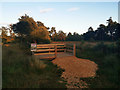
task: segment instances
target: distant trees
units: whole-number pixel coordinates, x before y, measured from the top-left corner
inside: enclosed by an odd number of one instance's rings
[[[120,24],[115,21],[112,20],[112,17],[111,17],[107,20],[105,21],[107,21],[107,25],[101,24],[99,26],[97,29],[98,30],[95,30],[91,27],[89,27],[87,32],[81,35],[77,34],[79,33],[74,32],[73,35],[70,31],[67,35],[62,31],[58,31],[58,34],[53,26],[51,29],[50,34],[51,40],[56,41],[66,41],[64,40],[69,41],[79,41],[83,40],[92,41],[111,41],[118,40],[120,37]]]
[[[41,21],[34,21],[34,19],[25,14],[25,15],[20,17],[18,22],[14,24],[10,24],[9,27],[4,27],[0,28],[1,32],[2,31],[1,35],[4,42],[6,41],[6,36],[8,39],[8,31],[10,35],[9,37],[10,39],[14,38],[20,40],[21,42],[25,42],[32,43],[30,42],[45,43],[50,43],[51,39],[53,41],[79,41],[83,40],[92,41],[114,41],[119,39],[120,37],[120,24],[115,21],[112,20],[112,17],[111,17],[107,20],[105,21],[107,21],[107,25],[101,24],[99,26],[97,29],[98,30],[95,30],[91,27],[89,27],[87,32],[81,35],[76,32],[72,33],[70,31],[67,35],[64,31],[60,30],[59,29],[58,33],[55,27],[51,27],[51,30],[50,28],[45,26]]]
[[[88,32],[84,33],[83,36],[84,40],[90,40],[94,39],[95,35],[95,32],[94,32],[92,27],[89,27],[88,30]]]
[[[65,41],[66,37],[66,34],[61,30],[59,31],[58,32],[58,40],[61,41]]]
[[[67,41],[78,41],[82,40],[82,36],[75,32],[73,34],[70,32],[69,32],[66,38]]]
[[[56,41],[65,41],[66,39],[66,33],[65,33],[61,30],[60,29],[57,33],[54,26],[53,28],[52,26],[51,31],[49,31],[50,33],[51,40]]]
[[[82,35],[84,38],[84,40],[88,40],[93,39],[94,40],[109,41],[118,40],[119,37],[120,39],[120,24],[115,21],[112,20],[112,17],[110,17],[107,21],[108,25],[106,27],[104,24],[100,24],[98,28],[97,27],[97,31],[96,29],[94,32],[92,27],[88,28],[88,32],[87,32]]]

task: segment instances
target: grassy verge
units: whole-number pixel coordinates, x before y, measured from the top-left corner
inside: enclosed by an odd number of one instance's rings
[[[3,88],[66,88],[65,84],[66,84],[62,78],[60,78],[61,74],[62,74],[63,70],[55,65],[54,66],[52,62],[45,60],[39,60],[38,58],[32,57],[32,56],[28,54],[28,50],[25,50],[25,48],[19,48],[19,45],[15,44],[13,44],[8,47],[3,46],[2,62],[3,70],[2,72],[3,76],[2,82],[3,86]]]
[[[89,59],[93,61],[98,64],[98,68],[99,68],[97,72],[97,76],[94,78],[80,78],[83,80],[87,82],[90,88],[118,88],[120,86],[119,81],[119,74],[118,76],[120,68],[119,63],[119,58],[120,58],[118,54],[120,54],[116,51],[118,51],[118,49],[116,45],[114,44],[107,44],[107,45],[103,43],[100,43],[92,47],[89,45],[83,45],[77,46],[77,57],[82,58]]]

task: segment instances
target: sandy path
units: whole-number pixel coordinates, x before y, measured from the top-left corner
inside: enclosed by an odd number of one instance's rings
[[[87,83],[83,82],[85,81],[80,80],[81,77],[95,77],[97,68],[97,64],[96,64],[92,61],[84,59],[81,59],[74,56],[69,56],[57,58],[56,59],[52,61],[55,65],[56,64],[62,68],[65,69],[65,72],[63,72],[62,77],[64,77],[68,84],[67,85],[68,88],[85,88],[87,87]]]

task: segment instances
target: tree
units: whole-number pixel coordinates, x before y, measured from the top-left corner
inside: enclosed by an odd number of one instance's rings
[[[58,33],[58,40],[63,41],[65,41],[66,37],[66,34],[61,30],[59,30]]]
[[[12,28],[14,32],[23,37],[24,36],[30,35],[30,33],[38,28],[37,24],[36,23],[33,18],[28,16],[28,15],[25,14],[25,16],[21,16],[21,18],[17,19],[20,21],[18,23],[14,24],[13,24]]]
[[[49,30],[49,34],[52,40],[54,40],[56,35],[57,35],[57,33],[55,27],[52,27],[50,31]]]
[[[72,36],[73,37],[71,32],[69,32],[66,38],[67,41],[72,41],[73,40]]]
[[[120,24],[118,22],[117,24],[116,28],[117,27],[114,34],[115,40],[119,40],[120,38]]]
[[[49,36],[48,27],[44,26],[44,23],[43,23],[39,21],[35,22],[33,18],[28,16],[28,15],[25,14],[25,16],[21,16],[18,20],[20,21],[17,23],[12,25],[12,28],[13,30],[21,40],[22,41],[31,43],[29,42],[37,42],[37,43],[46,41],[47,39],[48,43],[50,39]]]
[[[88,28],[88,32],[91,31],[93,31],[93,29],[94,28],[90,27]]]
[[[113,40],[118,40],[120,37],[120,24],[115,21],[112,20],[112,17],[110,17],[107,21],[108,25],[106,27],[104,24],[100,24],[98,28],[96,29],[98,30],[93,31],[93,28],[91,27],[88,28],[88,32],[87,32],[82,35],[84,38],[84,40],[88,40],[92,39],[97,40],[110,40],[108,41]]]
[[[106,28],[107,27],[103,24],[100,24],[95,33],[95,39],[98,40],[105,40],[106,38],[107,33]]]
[[[3,26],[0,28],[1,32],[1,34],[2,42],[5,43],[6,43],[7,39],[8,28]]]
[[[92,27],[89,27],[88,30],[89,31],[83,34],[84,40],[94,40],[95,34],[95,32],[94,32]]]
[[[50,41],[49,32],[48,33],[48,28],[45,26],[44,25],[42,22],[38,21],[37,22],[38,27],[37,30],[32,31],[31,34],[32,40],[36,40],[38,42],[43,42],[47,40],[48,41]]]
[[[111,33],[110,34],[111,39],[113,40],[114,39],[114,35],[115,31],[117,28],[117,22],[115,21],[114,23],[111,16],[107,21],[108,25],[107,26],[107,32]]]

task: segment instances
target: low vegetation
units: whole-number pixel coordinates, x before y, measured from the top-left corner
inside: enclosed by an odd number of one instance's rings
[[[119,42],[116,43],[118,44],[113,43],[109,44],[105,44],[102,42],[91,47],[91,45],[87,44],[89,45],[80,44],[82,45],[77,46],[77,57],[82,58],[89,59],[93,61],[98,64],[98,68],[99,68],[97,72],[97,74],[95,78],[80,78],[83,80],[87,82],[90,88],[118,88],[120,86],[119,83],[119,76],[118,74],[120,69],[119,62],[120,55],[119,55],[120,53],[119,48],[120,44],[120,40]]]
[[[19,49],[18,44],[13,44],[8,47],[3,46],[3,55],[2,53],[3,61],[3,79],[3,88],[62,88],[66,88],[65,85],[66,84],[62,78],[60,78],[61,75],[64,70],[58,67],[51,62],[46,60],[40,60],[37,58],[30,56],[27,51],[27,53],[25,53],[26,51],[24,48],[20,48]],[[60,83],[61,82],[63,83]]]

